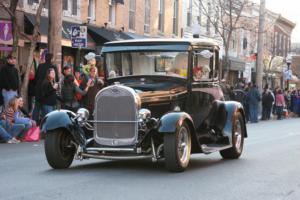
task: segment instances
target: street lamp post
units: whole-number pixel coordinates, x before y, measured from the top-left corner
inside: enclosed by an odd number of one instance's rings
[[[288,69],[287,67],[288,73],[290,69],[290,63],[287,63],[287,65]],[[289,89],[289,79],[287,79],[287,89]]]
[[[289,91],[289,81],[291,78],[290,66],[292,61],[290,56],[287,56],[286,60],[287,66],[287,74],[288,72],[287,81],[287,88]]]
[[[260,92],[262,92],[262,88],[263,70],[263,57],[264,39],[265,21],[265,8],[266,0],[260,0],[259,22],[258,36],[257,47],[257,54],[256,73],[256,83],[258,87]]]

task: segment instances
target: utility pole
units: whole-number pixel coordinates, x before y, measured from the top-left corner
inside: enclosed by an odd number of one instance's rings
[[[264,39],[264,34],[265,16],[265,0],[260,0],[260,6],[259,21],[258,40],[257,50],[257,54],[256,73],[256,83],[260,92],[262,92],[262,88],[263,88],[262,84],[263,74],[263,57]]]
[[[49,0],[49,16],[48,37],[48,49],[49,53],[52,53],[54,58],[54,63],[57,67],[60,74],[61,71],[62,53],[61,41],[62,37],[62,0]]]

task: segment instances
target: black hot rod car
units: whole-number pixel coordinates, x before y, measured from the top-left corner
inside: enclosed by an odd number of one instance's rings
[[[149,158],[153,161],[164,160],[167,170],[178,172],[188,168],[191,153],[206,153],[219,152],[224,159],[235,159],[240,157],[243,149],[244,139],[247,135],[244,110],[240,102],[225,101],[218,77],[219,65],[219,47],[214,41],[199,39],[148,39],[146,40],[131,40],[106,43],[103,47],[102,52],[106,75],[105,80],[108,86],[99,91],[95,98],[95,108],[93,113],[89,113],[86,109],[82,108],[75,113],[67,110],[57,110],[50,113],[44,118],[42,125],[42,131],[45,135],[45,152],[48,163],[54,168],[68,168],[74,159],[94,158],[115,160],[128,159],[140,159]]]

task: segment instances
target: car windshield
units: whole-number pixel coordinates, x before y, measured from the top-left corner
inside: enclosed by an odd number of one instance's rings
[[[188,58],[188,52],[160,52],[156,51],[154,52],[120,52],[106,53],[105,57],[106,59],[106,66],[108,77],[108,79],[128,76],[151,75],[161,75],[177,77],[185,79],[187,78]]]

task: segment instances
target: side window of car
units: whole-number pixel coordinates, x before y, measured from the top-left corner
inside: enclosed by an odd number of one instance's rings
[[[210,79],[212,75],[211,72],[213,69],[214,61],[213,56],[214,58],[214,53],[209,50],[202,49],[194,52],[193,61],[193,77],[194,81],[199,81],[206,80]]]

